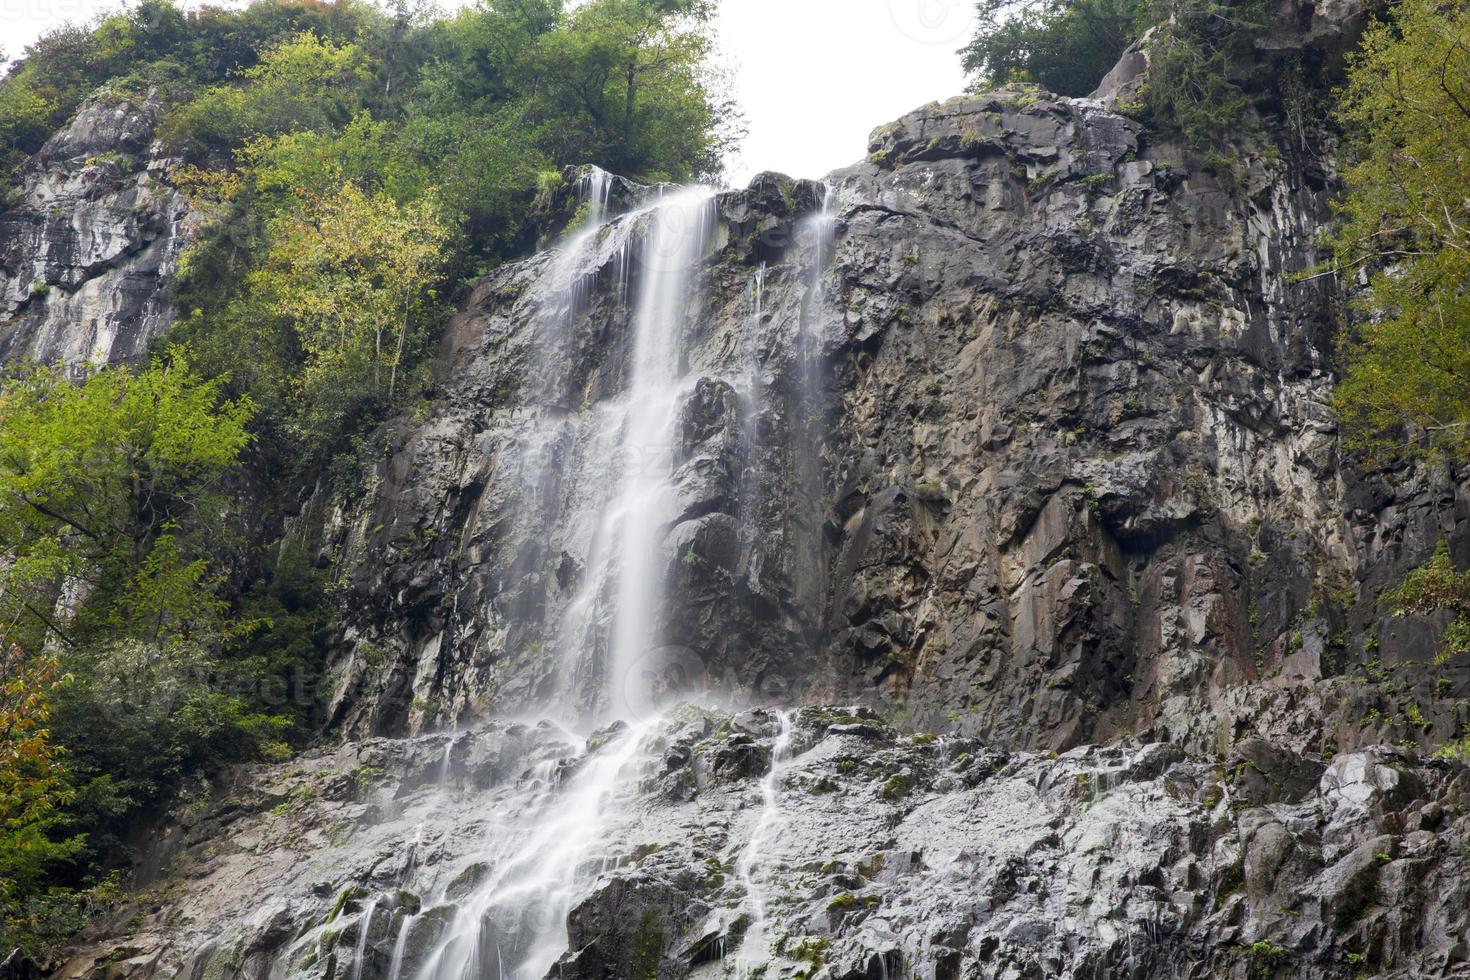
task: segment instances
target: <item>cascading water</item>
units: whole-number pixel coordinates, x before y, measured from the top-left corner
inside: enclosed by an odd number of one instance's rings
[[[788,712],[777,712],[778,732],[771,751],[770,766],[760,785],[762,804],[754,829],[736,864],[736,873],[746,893],[745,907],[752,920],[743,937],[737,961],[748,963],[765,963],[769,957],[769,938],[766,934],[765,925],[770,884],[769,869],[765,867],[766,847],[780,818],[780,782],[789,753],[792,735],[792,718]]]
[[[528,372],[518,445],[520,495],[513,520],[539,532],[521,571],[533,577],[558,551],[581,569],[576,589],[540,628],[560,648],[561,716],[572,727],[596,718],[623,722],[603,744],[572,760],[563,754],[524,775],[487,816],[483,878],[470,892],[436,878],[437,906],[395,910],[392,929],[375,954],[388,960],[388,980],[541,980],[567,950],[567,916],[608,861],[609,841],[649,734],[660,725],[656,669],[670,561],[664,545],[675,510],[675,467],[681,411],[700,379],[713,373],[745,398],[745,442],[754,444],[756,420],[779,377],[800,376],[790,404],[802,414],[793,446],[769,445],[770,461],[793,449],[804,461],[799,487],[814,500],[821,498],[812,419],[820,415],[820,278],[832,237],[827,212],[804,223],[801,252],[816,261],[800,265],[802,305],[766,331],[764,263],[752,280],[752,317],[722,362],[689,369],[689,325],[700,321],[696,273],[715,236],[715,192],[702,188],[674,191],[617,218],[608,214],[612,177],[590,170],[578,186],[585,219],[551,259],[539,288],[536,357]],[[768,849],[780,816],[779,786],[793,728],[783,713],[769,771],[761,782],[762,807],[736,865],[752,925],[745,934],[740,957],[765,963],[771,954],[763,926],[772,878]],[[626,342],[603,347],[604,359],[623,357],[601,369],[599,387],[573,379],[573,351],[584,314],[597,307],[601,325],[625,323]],[[439,793],[474,791],[449,785],[452,735],[439,762]],[[363,917],[352,973],[364,968],[372,912]],[[434,934],[429,946],[413,936],[425,928]],[[796,522],[820,530],[803,509]],[[603,270],[615,270],[618,280],[613,293]],[[761,493],[753,481],[740,490],[742,496]],[[596,307],[597,290],[616,302]],[[782,510],[790,501],[760,502]]]
[[[621,451],[622,483],[609,514],[617,544],[617,592],[609,666],[611,709],[615,717],[634,718],[649,710],[648,689],[639,674],[640,660],[649,652],[662,582],[660,525],[667,519],[674,452],[673,427],[686,381],[682,367],[682,328],[690,313],[692,273],[707,247],[713,224],[713,192],[703,187],[677,193],[659,202],[641,259],[643,279],[635,318],[633,356],[629,379]]]
[[[488,879],[459,907],[445,937],[418,972],[416,980],[540,980],[567,948],[566,918],[578,894],[577,870],[588,854],[602,839],[625,769],[637,758],[656,719],[624,729],[604,751],[590,755],[565,786],[559,787],[552,781],[540,788],[535,802],[497,831]]]
[[[365,954],[379,900],[375,895],[367,904],[359,919],[357,930],[358,934],[355,948],[351,980],[361,980],[366,957]]]
[[[579,891],[578,869],[604,836],[624,770],[640,751],[645,733],[657,720],[654,707],[638,694],[637,667],[651,640],[662,584],[660,526],[667,512],[673,453],[671,431],[685,387],[681,343],[690,303],[692,273],[706,247],[712,225],[712,192],[699,188],[666,196],[651,210],[638,254],[640,281],[625,390],[616,404],[596,407],[591,435],[582,436],[596,457],[620,461],[620,479],[606,503],[589,559],[589,574],[582,594],[570,607],[564,636],[580,646],[600,623],[611,619],[610,661],[604,668],[610,714],[629,723],[612,747],[589,756],[565,786],[548,785],[520,817],[498,828],[490,878],[458,910],[446,936],[418,973],[418,980],[539,980],[566,949],[566,918]],[[623,218],[629,225],[646,219],[640,214]],[[568,255],[586,243],[565,245]]]

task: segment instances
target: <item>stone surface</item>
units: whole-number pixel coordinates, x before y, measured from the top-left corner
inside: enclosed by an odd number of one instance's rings
[[[54,135],[24,167],[20,183],[0,217],[0,358],[11,363],[23,359],[75,368],[88,362],[134,362],[145,356],[149,345],[175,318],[168,296],[177,261],[190,236],[191,212],[182,194],[168,182],[171,162],[152,138],[163,108],[152,99],[118,100],[103,97],[85,104],[66,128]]]
[[[1342,299],[1325,280],[1294,282],[1290,274],[1313,265],[1335,182],[1326,159],[1295,146],[1246,156],[1228,182],[1103,104],[1014,89],[932,105],[875,132],[869,162],[833,175],[833,242],[816,248],[809,232],[823,189],[765,174],[747,190],[722,194],[687,333],[691,382],[675,481],[682,513],[662,542],[673,596],[658,638],[692,686],[743,692],[761,702],[794,696],[868,701],[926,724],[1021,745],[1058,748],[1156,730],[1210,752],[1250,732],[1285,737],[1310,702],[1316,752],[1408,738],[1439,745],[1465,724],[1466,664],[1426,669],[1438,643],[1435,623],[1390,618],[1379,596],[1446,537],[1457,558],[1470,558],[1460,475],[1425,468],[1363,475],[1342,459],[1330,406],[1333,337]],[[611,477],[573,441],[557,442],[537,487],[525,487],[525,452],[554,424],[581,431],[622,386],[629,342],[627,265],[638,282],[638,234],[623,230],[582,258],[573,327],[552,359],[567,375],[552,385],[542,373],[565,272],[548,252],[482,281],[446,336],[429,418],[395,423],[373,493],[328,521],[326,556],[350,573],[354,621],[339,650],[334,718],[344,732],[388,734],[534,705],[569,683],[565,638],[555,634],[584,579],[593,527],[576,515],[593,488]],[[604,687],[598,649],[576,650],[578,699],[590,704]],[[730,364],[749,346],[752,396],[732,387]],[[527,497],[543,500],[545,520],[526,520]]]
[[[537,202],[544,251],[480,280],[444,335],[429,399],[382,431],[383,460],[359,499],[314,498],[293,531],[315,539],[346,593],[323,748],[289,764],[240,769],[151,829],[126,902],[76,948],[63,978],[376,979],[412,977],[512,854],[628,736],[625,726],[581,738],[556,725],[489,722],[543,711],[590,719],[620,683],[664,697],[723,697],[730,710],[677,712],[617,786],[614,814],[585,853],[559,972],[565,978],[711,977],[747,973],[754,935],[775,945],[767,977],[869,978],[1470,976],[1466,767],[1425,757],[1469,723],[1470,665],[1430,666],[1442,622],[1391,617],[1380,596],[1445,539],[1458,562],[1470,564],[1465,473],[1424,466],[1362,474],[1342,455],[1329,401],[1342,296],[1328,280],[1291,277],[1321,259],[1316,244],[1336,188],[1330,133],[1265,135],[1223,174],[1122,115],[1148,64],[1135,50],[1091,100],[1012,88],[931,105],[873,133],[869,159],[820,183],[767,174],[714,200],[681,351],[689,376],[660,465],[671,469],[672,519],[661,529],[659,574],[673,599],[661,610],[656,646],[628,678],[607,677],[606,621],[572,638],[562,628],[585,586],[613,464],[594,436],[628,385],[634,292],[653,263],[646,210],[658,193],[615,179],[608,201],[618,220],[576,250],[565,244],[582,183],[570,179]],[[0,217],[0,359],[134,361],[167,325],[169,280],[191,219],[151,141],[157,106],[93,102],[29,164],[15,204]],[[1310,46],[1333,58],[1350,42],[1361,4],[1284,5],[1290,21],[1262,57]],[[773,789],[776,821],[754,864],[767,917],[757,929],[741,867]],[[500,910],[487,921],[503,948],[524,953],[527,923]],[[778,752],[779,720],[759,706],[801,704],[787,757]]]
[[[1048,756],[996,751],[965,737],[905,736],[872,718],[856,726],[845,709],[807,708],[794,720],[790,757],[778,763],[776,807],[753,868],[765,894],[768,977],[1301,977],[1453,977],[1467,974],[1470,773],[1463,765],[1391,763],[1373,752],[1342,755],[1297,801],[1260,804],[1174,745],[1130,743]],[[554,811],[560,796],[532,792],[551,760],[576,769],[578,746],[552,727],[490,725],[454,736],[366,741],[280,766],[247,768],[159,838],[150,864],[159,870],[114,917],[125,938],[80,948],[60,977],[385,978],[402,934],[406,978],[475,887],[517,852],[487,852],[486,823],[497,823],[502,845],[521,816]],[[616,795],[615,813],[584,859],[583,895],[568,917],[571,945],[558,974],[567,978],[717,977],[739,974],[752,912],[736,867],[761,819],[756,786],[771,766],[775,718],[682,708],[664,722]],[[1406,828],[1406,814],[1429,804],[1447,816],[1434,830]],[[753,742],[761,764],[732,770],[724,761]],[[512,928],[498,935],[508,951],[518,941]],[[443,770],[444,780],[422,781],[424,770]],[[361,974],[354,957],[366,927]]]

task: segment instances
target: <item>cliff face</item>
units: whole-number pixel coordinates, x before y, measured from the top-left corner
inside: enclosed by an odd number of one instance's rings
[[[168,161],[152,138],[162,110],[156,102],[101,99],[90,102],[28,162],[0,222],[0,359],[75,366],[90,361],[137,361],[175,317],[168,298],[174,268],[188,239],[189,207],[181,194],[167,182]]]
[[[1439,624],[1387,618],[1378,596],[1444,539],[1465,556],[1464,494],[1443,472],[1354,473],[1341,458],[1329,401],[1339,296],[1328,280],[1293,278],[1313,264],[1334,181],[1319,147],[1295,143],[1245,157],[1236,174],[1211,174],[1099,101],[1060,100],[1015,90],[933,105],[875,133],[870,162],[833,175],[826,219],[819,187],[768,177],[716,199],[717,226],[701,256],[682,351],[692,384],[675,458],[678,504],[663,530],[660,573],[670,586],[652,646],[667,650],[693,684],[776,703],[788,698],[864,700],[923,724],[1030,746],[1061,747],[1147,730],[1206,750],[1258,725],[1292,728],[1288,716],[1310,717],[1315,750],[1402,738],[1400,729],[1362,724],[1379,694],[1330,682],[1371,661],[1408,665],[1433,656]],[[595,700],[605,653],[592,644],[566,658],[565,611],[587,587],[597,495],[618,469],[587,443],[599,406],[618,399],[629,370],[641,239],[617,226],[575,254],[544,254],[482,282],[447,339],[429,418],[395,427],[373,497],[337,530],[359,617],[340,664],[337,717],[349,730],[393,733],[531,705],[575,672],[578,698]],[[1450,739],[1465,719],[1412,665],[1404,670],[1433,738]],[[531,490],[524,484],[528,446],[547,454]],[[547,387],[547,348],[566,377]],[[575,279],[575,309],[555,298]]]
[[[1401,751],[1383,748],[1314,761],[1252,739],[1219,763],[1191,761],[1177,744],[1075,749],[1054,758],[1001,751],[975,740],[902,736],[869,715],[804,709],[789,721],[759,712],[733,716],[681,709],[651,729],[602,732],[580,759],[577,739],[552,726],[491,724],[456,736],[360,740],[282,765],[247,769],[194,806],[156,845],[142,885],[116,914],[113,939],[80,950],[60,977],[356,978],[387,980],[555,975],[570,980],[752,976],[838,980],[1079,977],[1228,978],[1464,977],[1470,969],[1466,940],[1470,778],[1463,767],[1417,766]],[[598,780],[618,762],[640,773],[610,789]],[[586,885],[563,894],[570,859],[588,869]],[[550,959],[534,957],[552,936]],[[540,917],[550,908],[566,927]]]
[[[818,183],[765,174],[743,191],[678,194],[583,171],[541,200],[549,249],[479,281],[443,339],[431,397],[383,431],[384,457],[359,500],[315,499],[292,532],[317,543],[345,589],[347,625],[335,648],[327,748],[291,764],[243,769],[167,821],[138,872],[134,900],[87,940],[62,976],[463,980],[475,976],[611,978],[749,975],[838,978],[1406,976],[1470,976],[1464,877],[1470,788],[1465,768],[1385,744],[1448,742],[1467,723],[1465,664],[1429,668],[1442,623],[1389,618],[1380,596],[1446,538],[1457,560],[1470,561],[1464,481],[1431,467],[1361,474],[1343,457],[1329,403],[1340,287],[1293,275],[1311,267],[1336,185],[1325,136],[1264,133],[1235,167],[1212,171],[1117,110],[1145,59],[1133,52],[1093,100],[1008,89],[932,105],[874,133],[869,160]],[[6,357],[134,359],[167,322],[167,279],[188,225],[183,201],[157,183],[149,108],[91,106],[35,160],[5,225]],[[1283,44],[1340,50],[1355,10],[1302,8]],[[612,714],[625,720],[586,739],[552,723],[507,723],[550,712],[580,732]],[[90,159],[112,145],[148,158],[141,168]],[[728,702],[719,709],[670,708],[683,699]]]

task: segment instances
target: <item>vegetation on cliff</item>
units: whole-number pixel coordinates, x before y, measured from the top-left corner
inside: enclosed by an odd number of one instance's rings
[[[1367,31],[1343,93],[1342,116],[1352,155],[1343,175],[1348,188],[1341,205],[1341,223],[1332,240],[1336,269],[1343,277],[1368,284],[1359,306],[1363,315],[1347,339],[1345,377],[1338,390],[1337,403],[1354,445],[1379,459],[1399,455],[1405,450],[1443,449],[1463,459],[1470,453],[1470,154],[1470,12],[1462,3],[1400,0],[1392,21],[1377,22]]]
[[[263,0],[235,12],[145,0],[137,8],[42,38],[0,83],[0,165],[7,181],[89,97],[147,99],[164,105],[160,136],[180,163],[173,176],[206,220],[175,284],[180,320],[151,365],[89,368],[80,379],[45,366],[14,370],[0,388],[0,911],[0,944],[41,948],[75,925],[77,910],[127,853],[120,833],[228,762],[285,753],[312,733],[334,596],[316,557],[283,531],[323,486],[350,491],[382,453],[381,422],[433,393],[424,364],[447,314],[473,277],[529,248],[528,209],[569,164],[592,163],[648,182],[713,176],[739,127],[710,62],[712,0],[492,0],[447,17],[345,1]],[[1470,448],[1470,234],[1464,190],[1470,183],[1470,20],[1462,3],[1400,0],[1350,63],[1340,119],[1350,149],[1334,269],[1363,287],[1362,317],[1348,336],[1338,407],[1352,446],[1378,459],[1431,448],[1463,459]],[[1033,81],[1063,94],[1086,95],[1129,45],[1147,36],[1150,71],[1128,112],[1208,159],[1248,135],[1249,120],[1281,109],[1287,87],[1251,75],[1269,18],[1261,0],[1039,0],[1018,5],[983,0],[981,29],[963,56],[980,82]],[[1470,583],[1443,552],[1386,598],[1401,613],[1452,612],[1445,653],[1470,651]],[[1300,84],[1301,68],[1277,59],[1269,68]]]
[[[1461,463],[1470,458],[1470,197],[1470,8],[1460,2],[1401,0],[1392,8],[1393,18],[1372,24],[1353,58],[1341,102],[1341,120],[1349,141],[1339,224],[1331,237],[1334,259],[1331,269],[1358,293],[1358,318],[1344,334],[1344,373],[1335,395],[1347,445],[1371,465],[1392,465],[1410,457],[1428,456]],[[1447,615],[1440,656],[1444,660],[1470,652],[1470,576],[1457,572],[1443,546],[1427,565],[1410,575],[1392,597],[1400,613]]]
[[[980,87],[1016,81],[1033,82],[1061,95],[1084,96],[1092,92],[1132,42],[1146,38],[1149,67],[1136,110],[1160,133],[1183,137],[1199,148],[1217,148],[1241,133],[1249,100],[1241,79],[1249,74],[1252,45],[1270,26],[1269,12],[1263,0],[1032,0],[1018,5],[1008,0],[981,0],[977,33],[962,51],[965,67]]]

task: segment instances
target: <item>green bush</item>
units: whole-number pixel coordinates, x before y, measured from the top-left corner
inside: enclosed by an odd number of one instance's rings
[[[1146,0],[1034,0],[1018,5],[1010,0],[983,0],[978,4],[979,24],[976,35],[962,51],[964,68],[980,86],[998,85],[1013,81],[1031,81],[1059,95],[1084,96],[1092,92],[1138,34],[1148,9]]]

